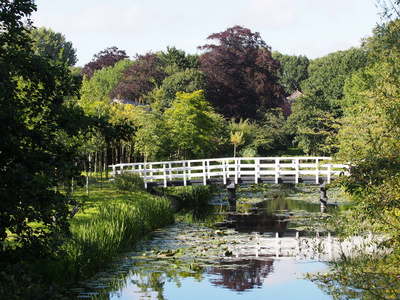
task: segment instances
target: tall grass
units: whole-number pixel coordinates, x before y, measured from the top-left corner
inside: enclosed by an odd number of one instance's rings
[[[117,201],[119,202],[108,203],[97,206],[98,213],[92,215],[89,220],[74,220],[71,227],[72,237],[67,240],[62,247],[63,253],[56,260],[41,262],[38,266],[38,271],[43,277],[46,282],[52,283],[58,285],[64,285],[88,276],[94,272],[108,265],[115,255],[133,244],[142,238],[145,234],[151,230],[171,223],[173,219],[173,210],[169,199],[162,197],[154,197],[145,193],[140,193],[137,195],[131,195],[133,199],[125,202]]]
[[[215,188],[213,185],[203,186],[199,185],[197,186],[176,187],[169,191],[168,190],[168,194],[180,201],[184,207],[196,207],[208,205],[208,201],[210,201],[214,194]]]

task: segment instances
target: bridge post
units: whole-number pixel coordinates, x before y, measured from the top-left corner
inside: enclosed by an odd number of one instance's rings
[[[227,189],[229,193],[228,202],[229,200],[230,207],[230,211],[236,211],[236,184],[234,183],[229,183],[231,184],[227,185]]]
[[[319,199],[321,203],[321,213],[325,213],[326,211],[326,206],[328,199],[328,198],[326,193],[327,189],[325,185],[325,183],[324,183],[320,185],[320,199]]]

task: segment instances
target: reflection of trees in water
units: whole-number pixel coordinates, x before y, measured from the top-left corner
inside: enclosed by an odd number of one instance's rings
[[[286,229],[287,224],[287,220],[281,217],[274,215],[266,213],[258,213],[260,214],[246,215],[238,215],[233,217],[236,219],[236,229],[240,231],[248,231],[252,232],[253,231],[261,232],[270,231],[281,231]]]
[[[238,291],[245,291],[257,287],[261,287],[263,283],[263,279],[267,277],[269,273],[273,271],[273,260],[244,260],[242,261],[226,262],[217,267],[211,267],[206,273],[217,276],[209,281],[216,286],[221,286],[228,289]]]
[[[166,299],[163,297],[164,289],[165,279],[162,273],[156,272],[150,272],[146,276],[142,276],[141,275],[140,280],[133,280],[132,278],[131,282],[135,285],[140,288],[141,292],[141,296],[145,296],[150,297],[150,293],[153,292],[157,292],[157,299],[162,300]]]

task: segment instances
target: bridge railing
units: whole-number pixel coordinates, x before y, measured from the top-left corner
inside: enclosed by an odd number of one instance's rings
[[[241,180],[248,179],[253,179],[256,184],[263,178],[268,178],[277,183],[284,178],[291,178],[295,183],[299,183],[301,178],[306,177],[315,177],[315,183],[319,183],[319,178],[323,176],[328,183],[335,177],[342,175],[348,175],[348,166],[344,164],[332,164],[332,157],[256,157],[252,158],[241,157],[227,158],[194,160],[135,163],[118,164],[112,165],[112,176],[126,172],[138,173],[143,178],[145,188],[147,188],[149,183],[157,182],[157,185],[167,187],[168,182],[178,181],[182,181],[185,187],[189,181],[193,180],[202,181],[205,186],[210,179],[220,179],[226,185],[228,181],[237,183]]]

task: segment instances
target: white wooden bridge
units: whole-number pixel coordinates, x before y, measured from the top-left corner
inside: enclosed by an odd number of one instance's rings
[[[175,161],[131,163],[111,165],[112,169],[112,176],[126,172],[131,172],[139,174],[143,179],[145,188],[176,186],[198,185],[244,183],[303,183],[316,184],[329,183],[341,175],[348,176],[348,166],[344,164],[332,164],[332,157],[255,157],[251,158],[247,157],[237,157],[235,158],[225,158]]]

